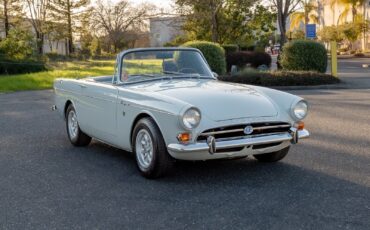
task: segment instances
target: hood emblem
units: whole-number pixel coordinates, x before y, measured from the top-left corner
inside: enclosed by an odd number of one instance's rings
[[[246,126],[244,129],[244,133],[247,135],[251,134],[252,132],[253,134],[253,127],[250,125]]]

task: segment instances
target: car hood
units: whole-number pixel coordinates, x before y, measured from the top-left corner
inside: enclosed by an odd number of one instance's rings
[[[171,98],[175,98],[193,106],[198,108],[203,115],[215,121],[219,121],[235,119],[258,117],[272,117],[277,116],[278,112],[276,108],[269,98],[257,91],[252,86],[240,85],[231,83],[227,83],[215,80],[208,80],[190,79],[188,80],[173,80],[152,82],[129,87],[138,90],[154,92]]]

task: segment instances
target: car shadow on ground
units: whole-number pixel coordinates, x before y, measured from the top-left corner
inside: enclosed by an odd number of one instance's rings
[[[170,210],[174,203],[194,212],[207,212],[207,223],[216,222],[221,210],[225,218],[232,219],[243,212],[244,216],[259,216],[251,226],[258,226],[283,228],[289,225],[304,227],[318,227],[324,225],[341,228],[366,228],[370,223],[368,216],[370,209],[370,187],[363,184],[340,178],[339,174],[331,175],[322,171],[296,165],[293,160],[298,156],[276,163],[260,163],[252,158],[233,160],[218,160],[202,162],[192,162],[180,161],[175,164],[175,169],[166,177],[155,180],[149,180],[141,177],[135,165],[134,157],[130,153],[110,147],[104,144],[94,142],[87,152],[109,161],[113,158],[121,167],[105,168],[101,173],[107,170],[114,170],[113,183],[117,186],[116,191],[128,192],[129,197],[137,202],[164,202]],[[263,222],[266,212],[275,225]],[[234,227],[241,226],[246,221],[239,221]],[[180,225],[183,220],[186,225],[186,218],[176,221]],[[292,154],[300,154],[293,149]],[[284,219],[290,221],[280,221]],[[137,207],[140,209],[140,203]]]

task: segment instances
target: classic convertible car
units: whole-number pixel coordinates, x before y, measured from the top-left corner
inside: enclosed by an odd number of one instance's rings
[[[172,167],[175,160],[206,160],[245,157],[251,155],[261,162],[277,162],[287,155],[291,144],[295,144],[301,139],[309,137],[309,132],[305,129],[302,121],[307,115],[308,105],[306,101],[297,96],[267,88],[221,82],[211,70],[200,50],[189,48],[149,48],[128,50],[118,54],[114,76],[89,77],[82,79],[58,79],[54,81],[55,101],[53,108],[65,119],[67,132],[70,142],[76,146],[87,146],[93,138],[135,154],[138,169],[144,177],[153,178],[163,175]]]

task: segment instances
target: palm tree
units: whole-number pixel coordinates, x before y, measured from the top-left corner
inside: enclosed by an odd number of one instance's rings
[[[312,23],[319,23],[319,20],[317,15],[317,11],[318,7],[315,0],[305,0],[301,2],[303,6],[303,11],[298,11],[291,14],[290,19],[290,31],[291,31],[300,27],[301,23],[304,23],[304,30],[306,34],[306,28],[307,24]]]
[[[337,0],[338,4],[344,6],[344,10],[340,15],[338,19],[338,23],[341,22],[341,23],[345,22],[350,12],[351,14],[352,12],[352,21],[354,22],[358,13],[358,8],[363,6],[367,0]]]

